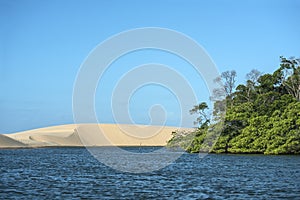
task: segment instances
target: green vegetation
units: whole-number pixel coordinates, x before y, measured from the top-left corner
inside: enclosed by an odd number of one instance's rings
[[[247,76],[246,84],[241,84],[235,87],[235,81],[236,75],[235,71],[225,72],[215,80],[223,83],[222,87],[216,90],[211,98],[214,100],[215,104],[212,113],[214,121],[212,124],[209,120],[207,103],[202,103],[192,109],[190,114],[199,114],[196,123],[200,126],[192,133],[181,133],[177,132],[173,134],[173,138],[167,143],[169,147],[179,146],[190,152],[208,151],[216,153],[253,153],[276,154],[300,154],[300,148],[300,60],[292,58],[288,59],[281,57],[281,63],[279,68],[272,74],[262,74],[256,70],[252,70]]]

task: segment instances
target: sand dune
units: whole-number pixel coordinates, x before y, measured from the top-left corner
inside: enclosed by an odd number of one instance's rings
[[[70,136],[50,135],[36,135],[30,136],[31,139],[35,141],[43,142],[49,146],[83,146],[82,142],[81,142],[80,138],[76,132],[74,132],[69,135]]]
[[[164,146],[172,136],[172,132],[180,129],[176,127],[148,126],[142,125],[106,124],[70,124],[68,125],[54,126],[10,134],[1,135],[3,138],[7,138],[20,144],[31,147],[58,146],[141,146]],[[2,144],[11,144],[6,142]],[[5,145],[0,145],[1,147]]]
[[[60,145],[54,142],[50,141],[49,142],[47,137],[55,136],[61,138],[67,137],[68,136],[73,133],[75,128],[76,128],[76,125],[73,124],[69,125],[55,126],[43,128],[30,130],[11,134],[4,134],[7,136],[13,139],[23,143],[29,146],[35,147],[50,146],[58,146]]]
[[[17,147],[26,147],[26,145],[18,141],[4,135],[0,134],[0,148],[8,148],[12,147],[10,148]]]

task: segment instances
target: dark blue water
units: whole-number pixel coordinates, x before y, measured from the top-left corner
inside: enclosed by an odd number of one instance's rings
[[[83,148],[47,148],[43,149],[30,149],[0,150],[0,199],[120,199],[300,199],[300,156],[275,156],[253,155],[209,155],[200,160],[197,154],[185,154],[174,163],[158,171],[144,174],[137,174],[125,173],[111,169],[100,163]],[[130,151],[140,151],[140,148],[129,148]]]

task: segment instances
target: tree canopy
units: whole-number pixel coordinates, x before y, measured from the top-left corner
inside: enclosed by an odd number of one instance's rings
[[[217,78],[217,81],[223,81],[226,96],[224,98],[215,100],[215,104],[213,112],[214,117],[217,118],[221,115],[224,115],[220,135],[216,143],[210,151],[217,153],[253,153],[276,154],[300,154],[300,60],[293,58],[288,59],[284,57],[280,57],[281,61],[280,66],[273,74],[263,74],[257,70],[253,70],[247,74],[245,83],[235,87],[235,81],[236,75],[235,71],[223,72],[221,76]],[[220,122],[210,123],[204,111],[208,108],[206,103],[200,103],[191,110],[191,113],[198,113],[199,115],[197,122],[201,121],[201,123],[195,132],[182,136],[180,140],[192,139],[189,146],[183,146],[188,152],[199,152],[203,147],[205,138],[210,134],[208,131],[221,126]],[[168,144],[170,146],[175,146],[179,143],[171,139]],[[218,94],[217,90],[214,95]]]

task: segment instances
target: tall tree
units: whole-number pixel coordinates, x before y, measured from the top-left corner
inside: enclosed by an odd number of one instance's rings
[[[228,71],[222,72],[221,77],[222,78],[224,83],[224,87],[227,97],[228,97],[232,98],[232,95],[235,87],[236,81],[236,79],[237,75],[235,70],[231,70],[233,71]]]
[[[221,86],[213,91],[213,96],[210,98],[213,100],[220,100],[224,99],[221,97],[225,97],[227,99],[232,99],[233,94],[236,82],[236,77],[237,75],[235,70],[231,70],[233,71],[226,71],[221,73],[221,76],[217,77],[214,81],[220,85]]]
[[[197,123],[199,128],[204,125],[208,125],[209,121],[209,119],[208,115],[206,111],[208,109],[208,105],[204,102],[203,102],[199,104],[194,106],[190,111],[190,114],[198,114],[198,116],[195,122],[194,121],[195,126]]]
[[[261,72],[255,69],[252,69],[248,74],[247,72],[246,78],[249,82],[250,80],[254,87],[255,86],[258,84],[258,80],[259,78],[262,74]]]
[[[240,100],[238,101],[245,100],[248,102],[253,101],[254,97],[255,99],[256,89],[257,85],[258,87],[259,81],[260,76],[261,78],[262,73],[259,71],[255,69],[252,69],[246,76],[247,80],[246,81],[246,85],[242,85],[242,84],[237,86],[235,94],[235,99]],[[240,98],[241,97],[243,98]]]
[[[288,93],[294,97],[299,101],[300,101],[300,59],[291,58],[289,59],[284,58],[286,57],[281,57],[281,63],[280,68],[276,71],[274,73],[274,77],[275,75],[278,79],[278,83],[279,81],[285,88],[288,92]]]

